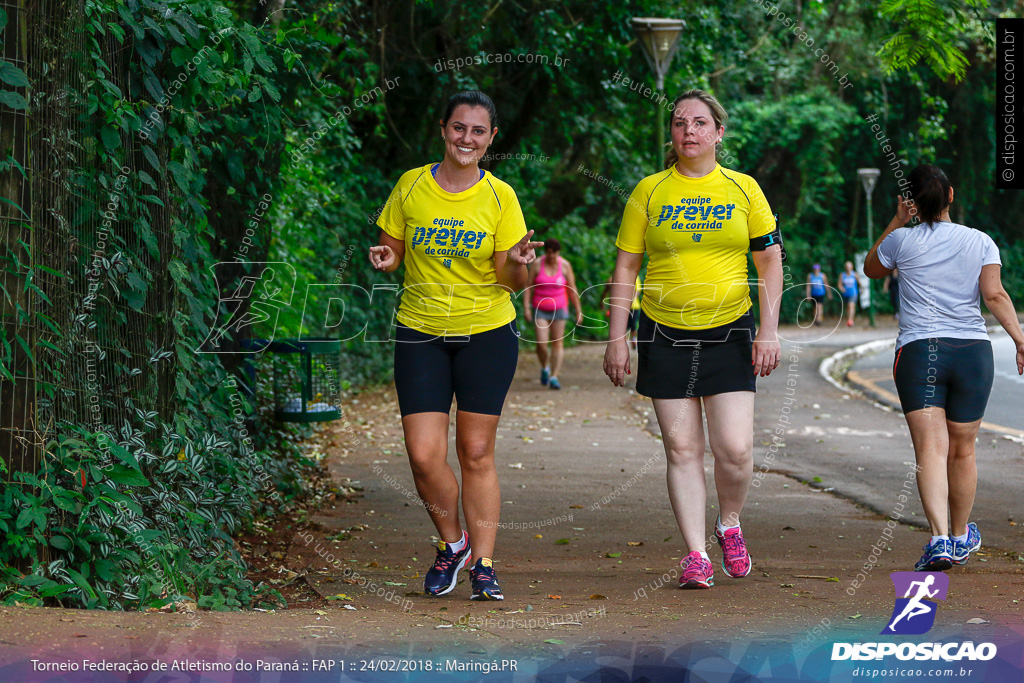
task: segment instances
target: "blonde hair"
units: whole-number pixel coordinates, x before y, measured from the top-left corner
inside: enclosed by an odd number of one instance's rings
[[[725,109],[714,96],[704,90],[695,88],[685,91],[673,103],[672,107],[673,117],[676,108],[680,102],[692,99],[700,101],[707,105],[713,117],[716,131],[725,124],[728,119],[728,115]],[[678,155],[674,147],[669,142],[670,146],[665,157],[665,169],[672,168],[678,161]],[[716,146],[716,158],[720,148],[720,142]],[[670,130],[673,120],[670,116]]]

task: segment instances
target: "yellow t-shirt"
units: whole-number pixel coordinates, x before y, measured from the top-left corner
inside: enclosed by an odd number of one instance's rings
[[[526,234],[525,220],[514,189],[488,172],[471,188],[459,193],[449,193],[439,186],[430,171],[432,164],[403,173],[376,224],[388,234],[405,242],[405,278],[397,318],[401,324],[431,335],[467,335],[495,329],[515,319],[516,313],[508,291],[498,285],[493,253],[508,250]]]
[[[717,164],[712,172],[700,178],[685,177],[674,167],[645,178],[637,184],[626,206],[616,242],[618,248],[631,253],[647,253],[649,257],[641,307],[645,314],[658,323],[680,328],[705,329],[734,322],[752,306],[747,279],[747,255],[750,239],[768,234],[775,229],[775,219],[763,193],[752,177],[723,168]]]

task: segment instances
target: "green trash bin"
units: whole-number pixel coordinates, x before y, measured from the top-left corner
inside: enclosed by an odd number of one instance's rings
[[[314,338],[310,339],[285,339],[272,341],[266,347],[273,359],[273,389],[275,418],[282,421],[305,423],[330,421],[341,418],[340,399],[340,364],[341,341],[336,339]]]

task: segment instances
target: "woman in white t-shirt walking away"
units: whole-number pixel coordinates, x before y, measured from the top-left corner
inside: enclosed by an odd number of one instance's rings
[[[935,165],[921,165],[909,173],[909,198],[898,197],[897,213],[868,254],[863,271],[869,278],[882,279],[898,267],[900,317],[893,372],[898,394],[912,436],[918,467],[917,482],[932,535],[914,569],[921,571],[941,571],[967,562],[970,553],[981,548],[981,535],[976,524],[969,521],[977,484],[975,441],[992,386],[994,367],[992,349],[980,307],[980,298],[1015,342],[1017,372],[1024,375],[1024,336],[1012,302],[1001,283],[999,249],[987,234],[950,221],[949,208],[955,194],[945,174]],[[904,227],[915,214],[921,223],[913,228]]]

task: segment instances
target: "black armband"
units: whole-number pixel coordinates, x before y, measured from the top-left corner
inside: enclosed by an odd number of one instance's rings
[[[784,261],[787,257],[780,230],[777,226],[773,231],[765,235],[759,237],[753,238],[749,240],[751,251],[764,251],[769,247],[778,244],[781,249],[781,256]]]

